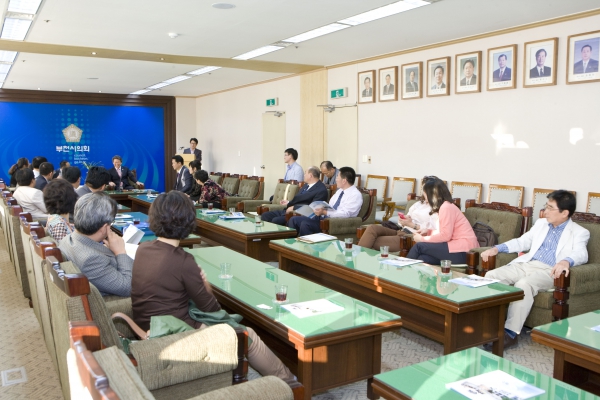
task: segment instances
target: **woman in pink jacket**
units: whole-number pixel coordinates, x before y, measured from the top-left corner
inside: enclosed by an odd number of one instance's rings
[[[436,179],[427,182],[423,187],[423,195],[425,199],[431,206],[430,214],[439,213],[439,230],[429,230],[427,237],[417,233],[413,237],[415,244],[408,253],[407,258],[418,259],[430,264],[439,265],[441,260],[449,260],[454,264],[464,264],[466,260],[466,252],[479,246],[474,231],[466,218],[458,207],[452,203],[452,196],[443,180]]]

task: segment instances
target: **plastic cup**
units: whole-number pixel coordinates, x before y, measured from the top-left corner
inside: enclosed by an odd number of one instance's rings
[[[281,285],[277,284],[279,285],[275,285],[275,297],[276,301],[283,302],[287,300],[287,294],[288,286],[286,285]]]
[[[147,192],[147,196],[150,196],[152,194],[152,190],[150,189],[148,189]]]
[[[213,210],[213,203],[208,203],[208,210]]]
[[[347,238],[344,240],[345,244],[345,248],[348,249],[352,249],[353,245],[353,238]]]
[[[380,251],[382,259],[383,258],[387,258],[389,254],[389,246],[380,246]]]
[[[138,225],[136,224],[140,224],[140,219],[138,218],[134,218],[133,220],[133,224]]]
[[[234,276],[231,273],[231,263],[221,263],[220,266],[220,273],[219,278],[222,279],[230,279]]]
[[[255,218],[255,224],[258,226],[262,226],[262,219],[261,215],[256,215]]]
[[[451,265],[452,265],[450,260],[441,260],[440,263],[441,268],[441,272],[444,274],[451,274]]]
[[[230,207],[229,210],[230,214],[234,214],[236,212],[236,208],[234,207]]]

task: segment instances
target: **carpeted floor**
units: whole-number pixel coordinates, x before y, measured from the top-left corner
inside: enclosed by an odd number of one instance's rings
[[[40,327],[32,309],[29,308],[28,302],[23,296],[3,241],[3,237],[0,233],[0,301],[0,372],[2,372],[2,386],[0,386],[0,399],[40,399],[51,400],[63,398],[58,377],[45,346]],[[384,334],[382,349],[382,372],[388,371],[431,359],[442,355],[442,345],[410,331],[404,329],[400,331]],[[553,367],[553,353],[551,349],[532,342],[528,333],[523,333],[518,347],[505,351],[505,358],[544,374],[551,376]],[[312,398],[321,400],[358,400],[367,399],[366,394],[366,380],[327,391]],[[252,370],[250,374],[251,379],[259,375]],[[4,385],[24,378],[24,382]]]

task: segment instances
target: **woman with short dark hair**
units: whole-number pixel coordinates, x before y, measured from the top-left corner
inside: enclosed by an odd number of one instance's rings
[[[152,204],[149,211],[149,227],[157,236],[158,240],[142,243],[138,248],[133,266],[131,297],[134,321],[144,330],[149,330],[151,317],[169,315],[176,317],[197,329],[202,329],[207,326],[191,318],[188,311],[188,303],[191,299],[202,312],[215,312],[221,309],[201,268],[196,262],[193,256],[179,247],[180,240],[188,236],[195,228],[195,209],[193,203],[183,192],[172,191],[166,194],[159,195]],[[265,345],[251,328],[247,328],[251,343],[248,350],[248,358],[251,365],[263,375],[274,375],[284,380],[294,378],[293,374],[283,364]]]
[[[189,197],[194,201],[198,201],[199,198],[201,194],[202,188],[202,186],[197,183],[195,179],[193,179],[192,182],[192,189],[190,193],[189,192]],[[196,173],[194,172],[201,170],[201,162],[198,160],[194,160],[189,163],[190,174],[191,172],[192,176]]]
[[[43,190],[44,196],[44,204],[49,215],[46,227],[50,235],[57,243],[67,235],[73,232],[74,226],[69,221],[69,215],[74,213],[74,210],[78,197],[72,185],[64,179],[57,179],[49,182]]]
[[[208,172],[204,170],[200,170],[195,172],[193,176],[197,184],[201,186],[201,192],[198,201],[203,207],[207,207],[209,203],[213,203],[214,208],[221,208],[221,204],[224,198],[229,195],[221,186],[209,178]]]

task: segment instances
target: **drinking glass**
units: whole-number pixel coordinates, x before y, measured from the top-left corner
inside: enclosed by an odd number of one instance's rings
[[[213,203],[208,203],[208,210],[213,210]]]
[[[285,285],[276,284],[275,287],[275,297],[276,301],[281,302],[285,302],[287,299],[287,293],[288,287],[289,286]]]
[[[255,218],[255,224],[258,226],[262,226],[262,219],[261,215],[256,215]]]
[[[382,258],[387,258],[389,254],[389,246],[380,246],[380,254]]]
[[[233,275],[231,273],[231,263],[221,263],[220,266],[220,273],[219,278],[222,279],[231,279]]]
[[[352,249],[353,245],[353,238],[347,238],[344,240],[345,244],[345,248],[348,249]]]
[[[441,260],[440,263],[441,268],[441,272],[444,274],[451,274],[451,261],[449,260]]]

